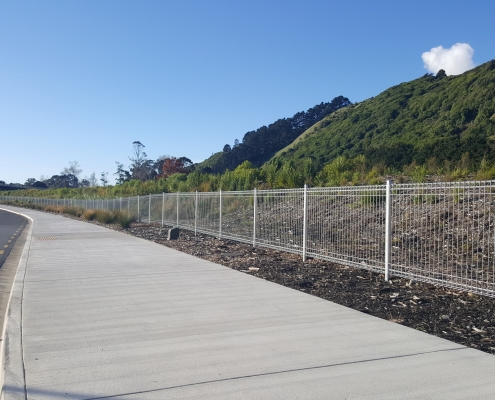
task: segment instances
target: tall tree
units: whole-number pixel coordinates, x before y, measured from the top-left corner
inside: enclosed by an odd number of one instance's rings
[[[50,178],[43,182],[50,188],[75,188],[79,187],[78,179],[75,175],[69,174],[64,174],[60,175],[54,175]]]
[[[133,180],[134,179],[143,181],[153,179],[156,175],[155,166],[153,161],[148,159],[146,154],[143,149],[145,145],[138,141],[134,141],[133,144],[133,155],[129,158],[131,162],[130,169],[131,176]]]
[[[166,178],[176,173],[187,173],[191,172],[193,163],[189,158],[185,157],[175,158],[177,157],[170,157],[162,161],[163,162],[160,177]]]
[[[121,163],[116,161],[117,167],[117,172],[113,174],[117,176],[116,181],[117,184],[122,184],[127,181],[131,180],[131,176],[130,172],[124,169],[124,164]]]
[[[100,176],[100,180],[102,184],[103,187],[107,186],[108,182],[108,172],[101,172]]]

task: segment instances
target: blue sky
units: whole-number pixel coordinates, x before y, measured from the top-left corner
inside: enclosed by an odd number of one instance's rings
[[[113,175],[116,160],[128,165],[134,140],[143,142],[149,158],[155,159],[164,154],[189,157],[197,163],[250,131],[343,94],[354,102],[374,96],[389,87],[426,74],[421,55],[436,46],[448,48],[457,43],[468,43],[474,50],[473,62],[477,65],[495,58],[495,36],[493,26],[495,2],[491,1],[243,1],[101,1],[5,1],[0,3],[0,180],[23,183],[27,178],[57,174],[74,159],[83,167],[82,176],[107,171]]]

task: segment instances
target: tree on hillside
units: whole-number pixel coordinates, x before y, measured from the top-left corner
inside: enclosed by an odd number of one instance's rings
[[[50,188],[75,188],[79,187],[78,179],[75,175],[69,174],[64,174],[60,175],[54,175],[50,178],[43,182]]]
[[[441,69],[437,72],[436,77],[437,78],[442,78],[446,76],[447,76],[445,70]]]
[[[161,155],[154,163],[153,166],[154,172],[155,170],[156,175],[160,175],[162,170],[163,163],[164,163],[166,159],[170,158],[172,156],[168,155],[164,154],[165,155]]]
[[[175,158],[177,157],[169,157],[163,161],[160,177],[166,178],[176,173],[187,173],[191,172],[193,164],[189,158],[185,157]]]
[[[247,160],[253,163],[254,166],[260,166],[271,158],[277,152],[293,142],[295,139],[307,129],[328,115],[341,108],[346,107],[352,104],[348,99],[342,96],[338,96],[329,103],[322,103],[306,111],[296,113],[292,118],[286,118],[280,119],[267,126],[263,126],[254,131],[247,132],[242,139],[242,143],[236,139],[232,147],[225,145],[222,152],[215,155],[215,160],[199,167],[204,171],[205,166],[209,166],[214,173],[222,173],[228,169],[233,170],[243,162]]]

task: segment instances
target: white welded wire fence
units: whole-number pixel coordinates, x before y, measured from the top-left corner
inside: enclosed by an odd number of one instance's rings
[[[299,254],[304,258],[312,257],[384,273],[387,279],[389,274],[495,297],[495,181],[471,182],[384,185],[353,187],[264,190],[204,193],[169,193],[109,199],[55,199],[0,196],[2,202],[19,201],[45,205],[74,206],[89,209],[118,210],[127,212],[145,223],[173,226],[224,238]]]

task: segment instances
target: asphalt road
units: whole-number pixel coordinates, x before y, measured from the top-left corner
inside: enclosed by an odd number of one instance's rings
[[[21,233],[27,222],[25,218],[17,214],[12,213],[0,210],[0,269],[2,266],[14,245],[17,239]]]

